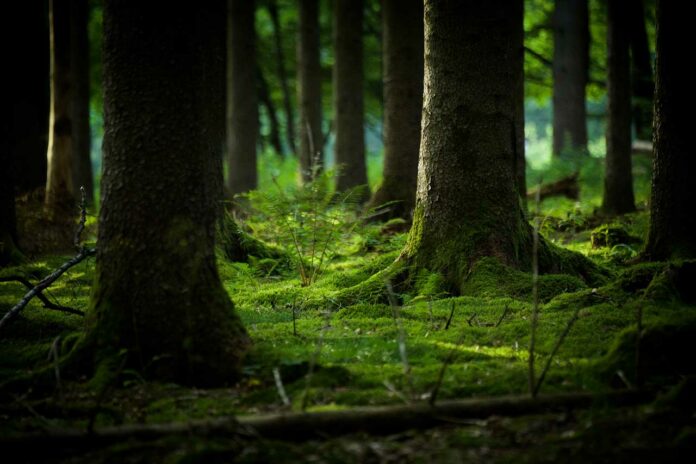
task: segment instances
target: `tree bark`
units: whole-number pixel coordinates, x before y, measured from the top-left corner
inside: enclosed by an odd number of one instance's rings
[[[413,224],[405,252],[415,265],[441,273],[454,291],[458,291],[473,261],[484,256],[494,256],[510,266],[529,268],[531,233],[519,204],[519,192],[516,176],[516,118],[520,88],[517,81],[522,63],[518,56],[519,39],[522,27],[522,2],[501,0],[482,2],[472,0],[456,2],[429,0],[425,2],[425,76],[423,116],[416,204]]]
[[[48,146],[47,153],[47,178],[45,198],[46,213],[50,218],[70,212],[75,202],[73,194],[73,122],[71,109],[74,89],[71,73],[71,49],[70,45],[71,33],[70,2],[57,0],[49,0],[49,8],[51,47],[51,91]]]
[[[94,360],[98,370],[107,369],[110,361],[125,350],[128,364],[144,372],[147,377],[195,385],[216,385],[236,380],[241,358],[250,342],[248,337],[220,281],[215,262],[215,223],[220,211],[220,150],[224,139],[221,77],[224,73],[222,45],[225,32],[225,3],[219,0],[194,9],[175,3],[167,3],[109,0],[104,1],[104,160],[97,260],[87,335],[80,351]]]
[[[89,15],[89,0],[70,0],[70,29],[71,79],[73,86],[71,117],[72,121],[73,151],[72,155],[73,163],[73,194],[76,198],[80,198],[80,187],[84,187],[86,194],[87,204],[92,205],[94,200],[91,157],[90,108],[90,73],[88,27]]]
[[[423,88],[423,5],[421,0],[385,0],[382,5],[383,39],[384,137],[384,166],[382,183],[371,199],[370,206],[376,207],[389,202],[395,202],[387,213],[379,217],[384,219],[399,217],[410,220],[415,203],[420,139],[420,128]]]
[[[258,93],[259,103],[265,107],[270,126],[269,131],[269,139],[272,146],[277,155],[282,156],[283,150],[280,138],[280,129],[275,106],[270,96],[267,82],[260,66],[257,66]]]
[[[228,193],[233,195],[250,191],[257,187],[257,171],[256,148],[258,133],[257,79],[255,43],[255,2],[251,0],[228,0],[227,82],[227,147],[229,168]]]
[[[632,113],[637,139],[652,141],[652,108],[654,89],[654,83],[652,75],[652,62],[646,29],[645,13],[643,0],[635,0],[629,4],[630,36],[630,44],[632,60],[632,83],[633,102]]]
[[[362,26],[363,22],[363,0],[336,0],[333,5],[333,37],[335,61],[333,69],[333,100],[335,129],[334,158],[339,169],[336,188],[339,192],[363,185],[367,185],[367,176],[365,156],[364,125],[363,68]]]
[[[526,211],[527,197],[526,172],[525,135],[525,119],[524,62],[525,53],[524,42],[524,27],[517,29],[517,34],[513,37],[514,41],[513,50],[518,61],[511,70],[516,73],[515,78],[516,91],[515,108],[515,150],[517,186],[520,200],[524,211]]]
[[[653,260],[662,260],[674,257],[696,257],[696,215],[692,212],[696,201],[696,186],[693,176],[696,171],[696,161],[693,155],[693,144],[690,139],[692,128],[691,120],[688,116],[692,111],[693,83],[688,73],[684,72],[684,46],[689,43],[690,21],[691,16],[685,3],[657,0],[656,81],[654,112],[655,122],[652,187],[650,206],[650,228],[645,253],[646,257]]]
[[[554,27],[553,88],[553,154],[559,156],[566,151],[579,152],[586,152],[587,148],[586,108],[585,101],[589,62],[589,49],[588,0],[556,0],[553,22]]]
[[[23,30],[21,48],[15,44],[16,36],[8,36],[6,41],[11,59],[7,62],[13,63],[12,72],[7,74],[13,83],[9,97],[11,102],[9,146],[15,165],[15,191],[20,194],[45,188],[47,172],[47,151],[50,87],[49,81],[50,65],[49,28],[47,2],[37,1],[29,2],[15,2],[12,7],[14,14],[12,18]]]
[[[285,64],[285,57],[282,44],[282,39],[280,23],[278,15],[278,9],[277,0],[269,0],[266,5],[273,25],[273,32],[276,62],[278,77],[281,84],[281,89],[283,96],[283,105],[285,114],[286,126],[286,141],[288,148],[293,154],[296,152],[295,137],[295,121]]]
[[[633,187],[631,152],[631,120],[630,65],[629,47],[630,41],[629,20],[622,8],[623,4],[618,0],[608,0],[607,5],[608,16],[607,29],[607,78],[608,112],[606,135],[606,146],[604,194],[602,209],[608,214],[624,214],[635,210]]]
[[[323,148],[322,115],[322,100],[320,54],[319,0],[298,0],[299,17],[297,55],[297,68],[300,147],[299,153],[300,175],[303,182],[311,180],[315,162],[321,164]]]

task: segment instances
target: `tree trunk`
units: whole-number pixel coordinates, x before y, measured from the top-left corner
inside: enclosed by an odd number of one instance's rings
[[[629,4],[630,36],[630,43],[632,62],[633,121],[638,139],[652,141],[652,108],[654,89],[654,84],[652,74],[652,62],[646,29],[646,24],[643,0],[635,0]]]
[[[74,206],[73,185],[73,124],[71,107],[73,99],[74,86],[71,80],[71,48],[70,44],[71,34],[70,2],[57,0],[49,0],[49,9],[51,44],[51,91],[48,146],[47,153],[47,177],[45,203],[47,215],[53,217],[70,212]]]
[[[385,0],[382,5],[383,37],[384,139],[384,166],[382,183],[373,196],[370,203],[373,208],[389,202],[395,202],[387,213],[379,218],[401,217],[410,220],[415,202],[420,138],[420,128],[423,88],[423,7],[422,0]]]
[[[234,381],[249,339],[220,281],[215,262],[215,224],[220,208],[220,149],[223,139],[222,77],[224,73],[222,51],[225,23],[224,2],[211,2],[193,9],[171,2],[165,9],[158,3],[108,0],[104,1],[104,97],[105,111],[104,162],[97,262],[84,352],[97,362],[97,369],[105,369],[125,350],[128,365],[141,370],[148,377],[194,385],[211,385]]]
[[[76,198],[80,198],[80,187],[84,187],[88,206],[93,203],[93,183],[91,157],[90,108],[90,73],[88,27],[89,15],[89,0],[70,0],[71,26],[71,80],[73,84],[72,105],[71,109],[73,145],[73,193]]]
[[[292,154],[296,153],[295,138],[295,124],[294,115],[285,64],[285,58],[282,45],[282,39],[280,23],[278,15],[278,9],[277,0],[268,0],[267,7],[273,26],[273,32],[275,51],[275,57],[278,75],[281,86],[286,123],[286,143]]]
[[[566,151],[579,152],[586,152],[587,148],[586,110],[585,101],[589,62],[589,49],[588,0],[556,0],[554,16],[553,99],[553,154],[559,156]]]
[[[8,62],[13,63],[12,72],[7,74],[13,81],[9,97],[11,102],[11,122],[12,128],[9,134],[11,142],[9,146],[15,165],[15,185],[17,193],[24,193],[45,188],[47,171],[47,150],[49,105],[50,93],[49,89],[50,57],[48,11],[48,2],[38,1],[15,2],[12,7],[15,12],[13,20],[20,24],[23,31],[21,47],[15,43],[16,37],[8,35],[6,43],[12,58]]]
[[[482,256],[494,256],[510,266],[529,268],[531,233],[519,205],[519,192],[516,176],[516,113],[520,99],[518,79],[522,62],[518,57],[522,25],[522,1],[499,0],[483,2],[472,0],[453,2],[442,0],[426,0],[425,5],[425,76],[423,117],[417,195],[414,220],[405,252],[415,265],[441,273],[454,291],[458,291],[473,261]]]
[[[515,80],[516,89],[515,98],[515,150],[517,186],[520,200],[524,211],[526,212],[527,196],[525,141],[525,108],[524,59],[525,55],[524,42],[524,28],[520,28],[516,31],[517,35],[512,37],[515,41],[513,45],[513,50],[518,61],[511,70],[516,73]]]
[[[299,17],[297,55],[297,69],[298,91],[300,147],[299,155],[300,173],[301,179],[305,182],[311,179],[315,162],[321,164],[323,147],[322,116],[322,100],[320,54],[319,0],[298,0]]]
[[[228,191],[230,195],[247,192],[257,187],[257,171],[256,146],[258,135],[258,112],[256,87],[257,77],[255,47],[255,2],[251,0],[228,0],[227,83],[227,147],[229,168]]]
[[[691,15],[686,3],[658,0],[657,5],[656,87],[654,113],[655,123],[652,188],[650,207],[651,214],[650,227],[645,253],[649,259],[662,260],[674,257],[696,257],[696,215],[692,212],[696,201],[696,185],[693,176],[696,171],[696,160],[693,155],[693,144],[690,139],[692,129],[691,119],[687,117],[693,110],[692,106],[693,84],[689,73],[684,72],[684,47],[689,41]]]
[[[14,183],[15,175],[15,166],[14,153],[9,149],[12,138],[11,128],[3,124],[0,142],[0,267],[6,266],[12,262],[17,252],[17,239],[15,205],[15,187]]]
[[[635,210],[631,160],[631,99],[630,88],[629,23],[628,18],[622,8],[621,0],[608,0],[607,45],[607,74],[608,116],[606,134],[606,166],[602,209],[608,214],[624,214]]]
[[[280,130],[275,106],[270,96],[267,82],[260,66],[257,65],[258,93],[259,103],[265,107],[269,123],[269,138],[272,146],[277,155],[282,156],[283,152],[282,145],[280,139]]]
[[[333,5],[333,36],[335,60],[333,71],[333,101],[336,138],[334,146],[335,162],[339,169],[336,187],[338,191],[344,191],[367,183],[367,176],[365,156],[363,85],[363,47],[362,42],[363,0],[336,0]]]

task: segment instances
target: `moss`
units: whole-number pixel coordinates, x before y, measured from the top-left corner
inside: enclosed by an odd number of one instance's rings
[[[593,248],[610,247],[623,244],[628,245],[637,244],[641,243],[640,238],[632,236],[622,224],[604,224],[592,230],[590,240]]]
[[[669,301],[678,299],[687,303],[692,303],[696,302],[696,289],[694,285],[696,281],[696,260],[691,260],[687,261],[678,261],[672,262],[665,266],[661,272],[655,274],[645,291],[645,298],[656,301]]]

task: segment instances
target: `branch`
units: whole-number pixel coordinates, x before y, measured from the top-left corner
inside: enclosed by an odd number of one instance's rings
[[[35,296],[44,304],[44,308],[51,309],[73,314],[84,316],[84,312],[80,310],[60,305],[52,302],[40,291]],[[11,276],[0,277],[0,282],[19,282],[29,289],[33,289],[34,285],[22,276],[14,275],[9,275]]]
[[[536,59],[544,65],[550,68],[554,67],[553,66],[553,62],[541,54],[530,48],[525,46],[524,49],[525,52]]]

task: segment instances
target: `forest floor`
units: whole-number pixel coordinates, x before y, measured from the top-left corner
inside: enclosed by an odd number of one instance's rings
[[[130,440],[98,448],[42,447],[41,434],[47,430],[183,422],[235,415],[243,416],[294,411],[341,411],[357,406],[425,403],[437,389],[437,400],[528,394],[530,320],[534,309],[532,275],[506,268],[493,260],[483,260],[473,270],[463,295],[451,296],[442,290],[436,276],[423,274],[409,288],[395,287],[347,304],[340,296],[392,262],[406,241],[400,224],[348,224],[344,216],[322,217],[323,231],[313,231],[331,246],[320,266],[317,260],[324,241],[299,253],[322,271],[310,285],[303,285],[298,267],[270,257],[232,264],[220,252],[220,275],[254,343],[239,384],[223,389],[198,389],[154,382],[131,370],[122,370],[105,382],[62,378],[49,393],[34,393],[27,384],[4,395],[0,407],[0,433],[9,447],[13,438],[38,433],[35,446],[24,447],[16,462],[44,461],[83,462],[405,462],[638,462],[687,460],[696,443],[693,343],[696,335],[696,262],[634,263],[647,231],[648,160],[638,160],[634,169],[638,212],[618,218],[603,218],[595,212],[601,190],[598,160],[581,171],[581,201],[550,197],[539,206],[540,232],[557,244],[585,254],[607,272],[603,283],[591,287],[574,275],[542,276],[539,281],[539,318],[535,354],[537,378],[551,359],[539,395],[569,392],[603,393],[640,386],[657,394],[658,400],[639,405],[620,407],[599,403],[590,408],[512,417],[503,414],[485,418],[455,420],[433,429],[403,431],[385,436],[358,434],[302,442],[266,439],[251,435],[166,437],[148,441]],[[83,318],[43,308],[36,298],[0,335],[0,383],[51,364],[56,355],[67,350],[83,326]],[[45,293],[52,301],[86,311],[95,262],[91,258],[70,270]],[[247,229],[291,255],[298,250],[289,244],[312,235],[305,222],[272,221],[275,211],[247,219]],[[67,256],[41,256],[21,266],[0,270],[0,276],[22,275],[35,283],[65,261]],[[20,299],[26,290],[15,282],[0,283],[0,309],[3,314]],[[560,177],[570,168],[562,166],[544,178]],[[637,325],[642,327],[639,344],[636,339]]]

